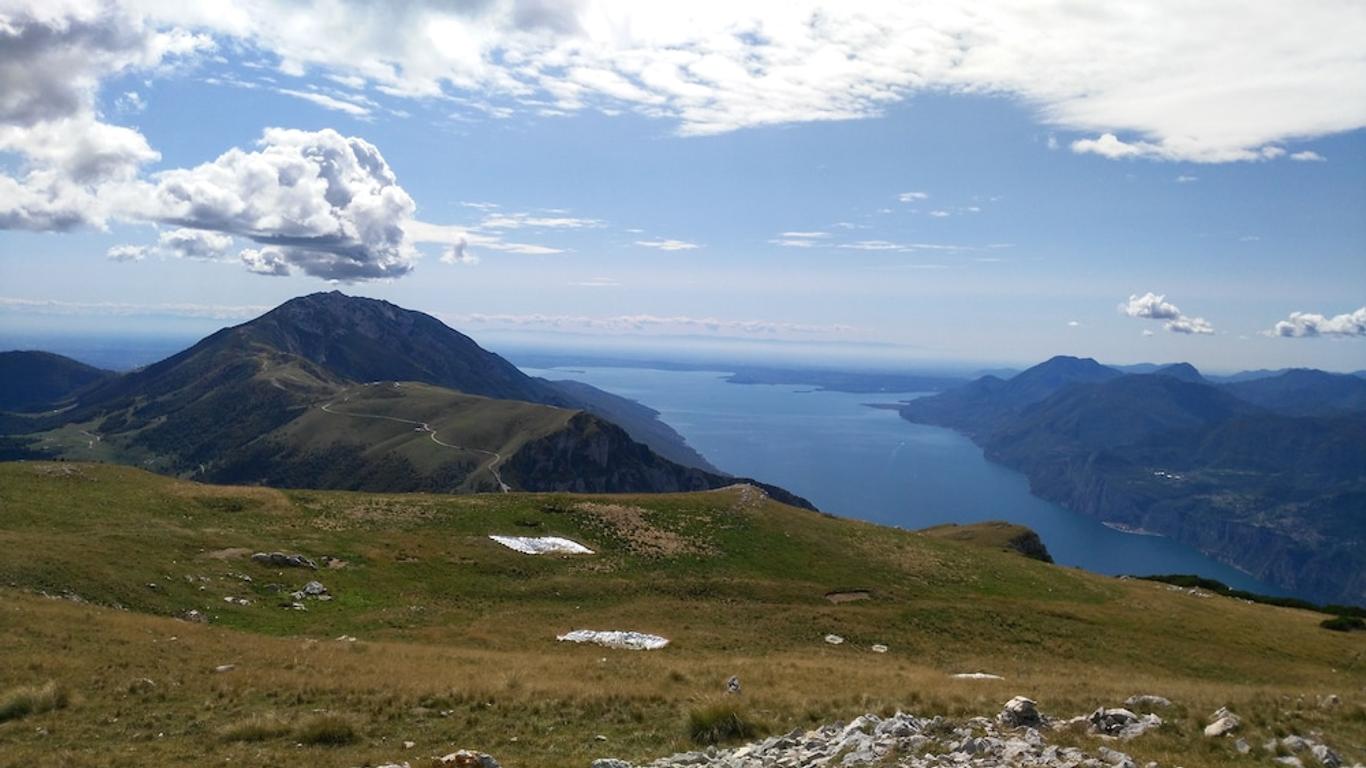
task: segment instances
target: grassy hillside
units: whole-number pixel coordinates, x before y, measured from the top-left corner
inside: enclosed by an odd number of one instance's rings
[[[1070,717],[1139,693],[1163,694],[1178,703],[1167,726],[1124,747],[1135,757],[1194,767],[1265,762],[1196,735],[1209,711],[1226,704],[1249,720],[1245,735],[1254,744],[1274,733],[1318,731],[1350,760],[1366,758],[1366,633],[1325,632],[1319,615],[1194,594],[1161,584],[1105,578],[966,543],[838,519],[773,503],[748,486],[696,494],[588,497],[564,494],[384,495],[197,485],[123,467],[37,462],[0,464],[0,600],[0,692],[53,682],[71,696],[66,707],[0,724],[0,765],[165,765],[213,762],[347,766],[414,760],[468,746],[493,753],[507,766],[578,765],[607,754],[639,760],[691,747],[684,725],[688,712],[718,697],[728,676],[740,675],[746,713],[773,731],[887,708],[958,717],[993,713],[1013,694],[1031,695],[1048,712]],[[578,628],[640,630],[672,639],[663,651],[631,652],[557,644],[554,635]],[[487,540],[489,534],[569,536],[598,552],[590,557],[526,557]],[[279,550],[332,563],[316,571],[262,566],[249,553]],[[330,715],[354,731],[349,744],[295,746]],[[335,597],[294,611],[289,593],[315,578]],[[1004,681],[957,680],[951,672],[1002,674]],[[867,590],[870,599],[836,603],[827,594]],[[1321,710],[1315,697],[1338,693],[1343,704]],[[193,609],[208,617],[205,624],[176,619]],[[837,647],[821,640],[829,632],[848,640]]]

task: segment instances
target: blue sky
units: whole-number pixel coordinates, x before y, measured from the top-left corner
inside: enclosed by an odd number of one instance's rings
[[[1071,18],[1051,3],[1012,23],[960,17],[869,20],[818,7],[794,16],[788,5],[717,10],[674,24],[591,3],[493,3],[452,14],[407,3],[388,34],[330,30],[270,2],[228,12],[194,4],[168,18],[137,4],[91,9],[74,2],[11,11],[16,37],[38,30],[49,49],[0,68],[0,84],[19,95],[0,105],[0,337],[58,333],[192,335],[243,320],[294,295],[335,287],[433,313],[495,348],[533,344],[680,353],[685,347],[894,367],[946,361],[1025,363],[1066,352],[1117,362],[1187,360],[1211,370],[1306,365],[1341,370],[1366,369],[1366,145],[1361,7],[1312,3],[1291,34],[1274,12],[1247,13],[1246,30],[1193,20],[1172,40],[1131,18]],[[341,157],[333,182],[347,202],[306,183],[279,189],[274,176],[331,175],[315,158]],[[941,57],[929,30],[978,34]],[[363,22],[365,8],[343,4],[330,23]],[[1036,54],[1034,25],[1051,32],[1057,51]],[[1146,14],[1177,19],[1181,6],[1153,3]],[[659,74],[677,61],[687,84]],[[1095,54],[1080,37],[1113,42]]]

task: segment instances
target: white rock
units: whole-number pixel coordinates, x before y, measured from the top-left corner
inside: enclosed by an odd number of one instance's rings
[[[824,638],[825,642],[832,645],[839,645],[844,643],[845,639],[841,636],[834,634],[827,634]]]

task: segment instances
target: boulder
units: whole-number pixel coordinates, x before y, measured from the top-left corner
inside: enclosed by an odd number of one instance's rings
[[[317,597],[328,594],[328,590],[321,582],[315,581],[308,581],[301,590],[305,596],[313,597]]]
[[[1024,726],[1033,727],[1043,724],[1043,718],[1038,711],[1036,702],[1023,696],[1016,696],[1007,702],[1002,711],[997,715],[997,720],[1008,727],[1020,727]]]
[[[317,569],[316,563],[309,558],[300,554],[288,554],[280,552],[259,552],[252,555],[250,559],[259,564],[271,567],[289,567]]]
[[[1226,708],[1221,708],[1211,715],[1211,721],[1204,729],[1205,736],[1213,738],[1223,736],[1237,730],[1241,724],[1241,719]]]
[[[612,758],[602,758],[594,760],[591,764],[591,768],[632,768],[631,764],[623,760]]]
[[[1162,696],[1150,694],[1132,695],[1125,702],[1126,707],[1133,709],[1148,709],[1149,712],[1153,708],[1169,708],[1172,704],[1170,700]]]
[[[1327,768],[1340,768],[1343,764],[1341,757],[1331,749],[1323,744],[1314,744],[1310,749],[1311,753],[1319,763]]]
[[[460,750],[436,759],[433,763],[440,766],[454,766],[458,768],[500,768],[499,764],[494,758],[487,754],[468,750]]]

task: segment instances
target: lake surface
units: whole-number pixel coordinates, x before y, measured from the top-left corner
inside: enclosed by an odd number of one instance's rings
[[[823,510],[837,515],[913,529],[949,522],[1008,520],[1037,530],[1057,562],[1109,574],[1196,573],[1240,588],[1268,594],[1285,593],[1175,541],[1161,537],[1123,533],[1031,495],[1024,475],[987,461],[976,444],[951,430],[906,422],[894,411],[866,407],[865,403],[891,403],[915,397],[916,393],[857,394],[817,391],[801,386],[728,384],[727,373],[616,368],[577,367],[560,369],[523,369],[532,375],[581,381],[652,407],[710,461],[725,471],[779,485],[810,500]]]

